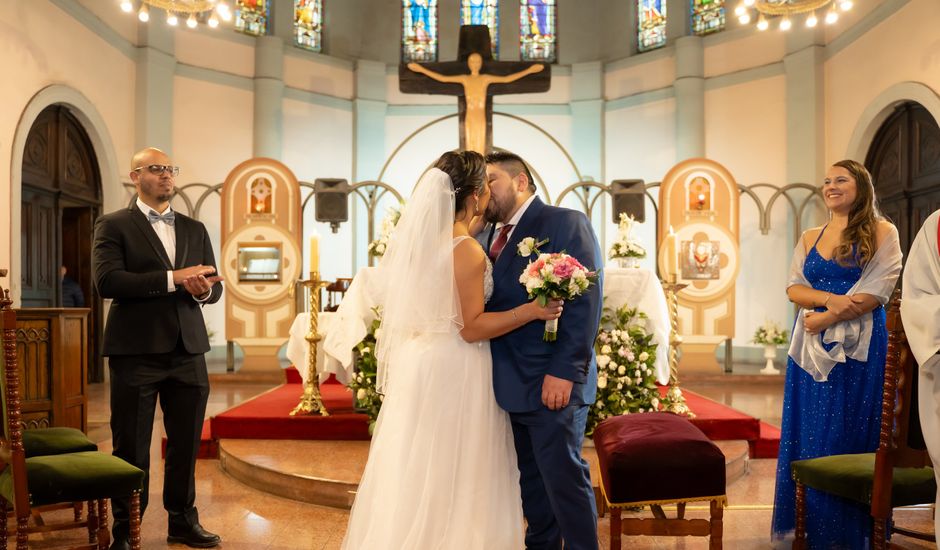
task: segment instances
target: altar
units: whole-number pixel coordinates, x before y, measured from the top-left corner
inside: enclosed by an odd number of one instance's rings
[[[323,383],[333,374],[341,384],[347,384],[353,375],[353,348],[367,335],[367,327],[375,317],[373,308],[381,302],[370,282],[376,275],[376,268],[363,268],[358,272],[344,298],[340,310],[336,312],[319,312],[318,329],[323,340],[317,347],[317,362],[318,382]],[[659,280],[653,271],[645,268],[621,268],[612,266],[605,268],[603,296],[605,308],[615,309],[625,305],[637,309],[647,315],[647,329],[653,336],[653,341],[658,347],[654,366],[657,382],[666,386],[669,381],[668,346],[670,327],[666,300]],[[309,329],[309,312],[302,312],[296,316],[291,327],[287,350],[287,357],[300,373],[305,382],[308,374],[309,356],[309,344],[306,339]],[[342,330],[332,335],[331,330]]]

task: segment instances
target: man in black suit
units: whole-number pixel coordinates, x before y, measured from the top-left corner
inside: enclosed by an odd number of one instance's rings
[[[139,196],[135,204],[97,219],[93,255],[94,280],[101,297],[112,299],[104,337],[104,355],[109,357],[113,454],[147,472],[141,500],[141,515],[147,505],[151,438],[156,401],[159,397],[167,439],[163,503],[169,515],[167,541],[205,549],[220,544],[220,537],[202,528],[195,505],[195,464],[209,390],[204,354],[210,347],[201,307],[219,300],[222,293],[221,277],[215,275],[215,261],[209,237],[204,225],[169,208],[178,169],[164,152],[149,147],[134,155],[130,175]],[[129,500],[113,500],[113,549],[129,548]]]

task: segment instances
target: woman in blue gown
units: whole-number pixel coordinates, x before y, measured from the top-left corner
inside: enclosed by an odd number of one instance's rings
[[[822,190],[831,218],[827,225],[805,232],[796,248],[787,294],[791,301],[802,307],[794,324],[786,374],[781,437],[777,470],[772,535],[775,542],[791,540],[795,525],[795,488],[790,466],[791,461],[837,454],[872,452],[878,447],[887,338],[884,307],[895,285],[901,266],[901,253],[895,227],[879,215],[870,173],[859,163],[850,160],[838,162],[827,171]],[[807,489],[807,536],[810,548],[864,549],[870,546],[871,524],[868,508],[844,499]]]

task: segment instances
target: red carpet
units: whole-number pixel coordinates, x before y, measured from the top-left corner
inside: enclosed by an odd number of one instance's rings
[[[214,439],[232,438],[249,439],[306,439],[329,440],[369,440],[367,416],[353,412],[352,392],[333,378],[320,385],[321,397],[330,416],[312,415],[289,416],[290,411],[299,403],[303,389],[295,369],[291,368],[286,370],[287,383],[266,392],[211,418],[211,434]]]
[[[369,440],[367,416],[353,412],[351,391],[332,378],[320,386],[321,396],[330,416],[311,415],[290,416],[289,412],[297,405],[302,393],[299,375],[293,367],[285,370],[286,383],[240,404],[210,419],[203,432],[203,443],[200,449],[200,458],[216,458],[218,453],[216,441],[223,438],[246,439],[307,439],[330,440]],[[687,390],[682,390],[688,406],[697,416],[691,421],[712,440],[748,440],[751,458],[775,458],[779,444],[780,430],[732,408]],[[664,394],[666,387],[659,390]]]

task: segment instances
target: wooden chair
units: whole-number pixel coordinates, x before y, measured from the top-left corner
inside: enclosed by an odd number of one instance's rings
[[[340,302],[345,294],[348,290],[352,282],[352,278],[338,278],[332,283],[325,287],[328,294],[328,302],[323,311],[333,312],[337,310]],[[336,298],[334,303],[335,294],[339,294]]]
[[[916,401],[912,401],[912,389],[917,377],[916,365],[905,335],[900,313],[900,291],[896,291],[887,313],[888,346],[886,360],[879,447],[875,453],[837,455],[794,461],[791,466],[792,475],[796,483],[796,496],[795,549],[807,547],[805,520],[807,512],[806,487],[836,495],[870,506],[874,522],[872,540],[873,548],[881,550],[887,547],[887,535],[891,532],[924,540],[936,541],[935,535],[896,527],[890,528],[891,510],[895,507],[934,503],[937,487],[930,459],[925,449],[910,447],[910,440],[920,438],[919,434],[911,431],[911,418],[917,418]]]
[[[602,421],[593,432],[601,476],[602,507],[610,510],[610,550],[621,550],[622,535],[675,536],[709,536],[709,549],[722,549],[723,523],[723,508],[726,504],[725,482],[726,476],[724,454],[700,430],[685,418],[667,412],[654,412],[615,416]],[[710,503],[710,519],[685,519],[686,503],[698,501]],[[654,518],[621,518],[622,509],[649,505]],[[676,504],[677,516],[671,519],[664,514],[663,505]]]
[[[15,337],[16,321],[9,292],[0,290],[0,325],[2,329],[3,378],[5,384],[1,395],[4,413],[3,436],[0,440],[0,518],[0,548],[6,548],[8,535],[7,513],[12,504],[16,524],[16,550],[27,550],[29,533],[45,532],[79,528],[87,529],[89,543],[70,548],[107,550],[110,542],[107,517],[108,498],[131,497],[130,539],[131,547],[140,550],[140,492],[144,478],[144,472],[116,457],[95,451],[86,451],[27,457],[24,448],[19,395],[19,375]],[[89,513],[84,521],[76,511],[74,520],[51,524],[30,525],[29,520],[34,509],[59,504],[70,504],[87,501]]]

